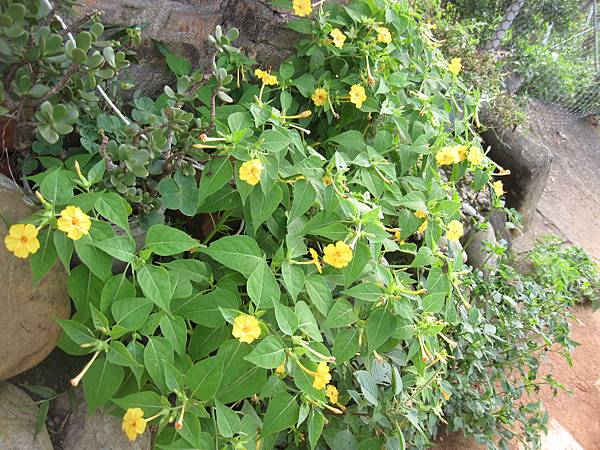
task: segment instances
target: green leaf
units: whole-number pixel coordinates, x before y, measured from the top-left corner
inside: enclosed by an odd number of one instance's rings
[[[267,369],[274,369],[281,365],[285,360],[285,353],[283,345],[281,343],[280,339],[274,336],[268,336],[258,343],[250,354],[243,358],[257,366]]]
[[[396,318],[385,309],[383,307],[372,312],[367,321],[367,330],[366,328],[368,348],[370,352],[377,350],[380,347],[386,342],[394,331],[397,322]]]
[[[136,293],[135,289],[131,282],[127,278],[125,274],[116,275],[108,279],[103,288],[100,300],[100,311],[104,314],[108,314],[113,303],[117,300],[123,298],[131,298],[135,297]]]
[[[305,180],[299,180],[294,184],[293,193],[293,200],[292,207],[289,213],[288,222],[289,223],[295,218],[300,216],[307,212],[316,200],[316,192],[311,183]]]
[[[106,253],[121,261],[132,263],[135,257],[135,242],[130,236],[116,236],[100,241],[94,242],[94,245]]]
[[[156,254],[162,256],[169,256],[184,252],[199,246],[198,242],[192,238],[186,233],[175,228],[160,224],[155,224],[148,230],[145,241],[145,246],[150,249]]]
[[[419,250],[416,256],[410,266],[410,267],[415,268],[420,268],[428,266],[433,264],[438,260],[433,254],[429,247],[422,246]]]
[[[243,358],[250,353],[251,348],[248,344],[242,343],[236,340],[229,340],[222,345],[217,355],[223,359],[223,367],[222,369],[223,377],[220,388],[216,395],[219,400],[225,403],[232,403],[251,396],[258,393],[266,381],[266,370],[252,364]]]
[[[443,274],[442,270],[438,267],[434,267],[429,272],[425,286],[427,290],[427,295],[424,296],[422,300],[423,312],[438,313],[443,311],[446,298],[450,285],[447,275]]]
[[[198,197],[199,193],[195,178],[192,176],[185,176],[180,170],[172,177],[163,178],[158,184],[158,188],[163,206],[168,209],[179,210],[184,214],[191,217],[195,215],[198,209]]]
[[[70,271],[70,264],[72,256],[74,246],[72,240],[68,238],[65,233],[58,230],[55,230],[53,234],[54,244],[57,254],[63,265],[68,274]]]
[[[299,414],[299,406],[296,400],[296,398],[287,393],[282,393],[274,397],[273,397],[269,403],[263,422],[263,428],[262,432],[266,435],[279,432],[286,429],[291,428],[295,425]]]
[[[207,248],[200,250],[224,266],[242,273],[247,279],[256,267],[263,262],[262,257],[262,253],[255,240],[247,236],[236,235],[234,236],[226,236],[214,242]]]
[[[211,328],[217,328],[225,325],[225,320],[222,315],[219,307],[231,309],[239,309],[239,300],[231,291],[217,287],[215,290],[206,294],[197,294],[181,302],[178,302],[177,306],[172,309],[174,313],[203,326]]]
[[[336,335],[332,351],[333,355],[336,359],[336,365],[342,364],[352,359],[360,349],[359,340],[359,329],[355,327],[343,329]]]
[[[358,299],[373,302],[378,301],[384,294],[384,290],[375,283],[371,282],[366,282],[355,286],[342,292],[346,295]]]
[[[169,68],[175,75],[180,76],[185,76],[190,75],[192,70],[192,66],[191,62],[187,59],[181,56],[177,55],[170,50],[162,43],[158,41],[153,40],[153,42],[165,58],[166,63]]]
[[[323,430],[325,419],[323,415],[317,408],[313,407],[309,415],[308,422],[308,439],[311,449],[315,448]]]
[[[40,185],[40,191],[47,201],[56,206],[66,205],[73,196],[73,184],[71,180],[70,173],[61,169],[53,171],[44,178]]]
[[[172,317],[165,316],[160,319],[160,328],[163,336],[169,340],[173,346],[176,353],[184,357],[187,341],[187,327],[184,319],[178,316]]]
[[[308,305],[304,301],[300,301],[296,303],[295,308],[296,313],[299,319],[299,324],[298,326],[301,331],[314,340],[320,342],[322,341],[322,337],[318,326],[314,316]]]
[[[314,274],[306,277],[305,286],[311,301],[315,306],[319,312],[326,316],[328,313],[333,303],[332,293],[323,276]]]
[[[129,231],[128,217],[129,213],[127,204],[122,197],[114,193],[105,193],[98,198],[94,205],[94,209],[103,217],[126,231]]]
[[[240,428],[240,419],[237,413],[226,406],[222,403],[215,399],[216,414],[217,426],[220,434],[226,438],[232,438],[236,434],[237,434]]]
[[[148,340],[143,353],[144,364],[148,373],[161,392],[161,393],[165,394],[169,392],[165,379],[163,369],[163,362],[165,361],[171,364],[174,362],[173,348],[170,342],[164,337],[151,336]]]
[[[368,246],[363,242],[359,242],[356,247],[351,262],[343,269],[344,277],[344,284],[346,288],[359,278],[370,258],[370,251]]]
[[[45,400],[40,403],[36,416],[35,433],[39,433],[45,428],[45,424],[48,414],[50,402],[49,400]]]
[[[323,325],[324,328],[341,328],[352,324],[357,321],[357,317],[353,310],[353,306],[345,299],[337,299],[328,313],[327,319]]]
[[[52,268],[57,258],[57,253],[54,242],[52,233],[48,230],[44,230],[39,236],[40,247],[37,252],[31,255],[30,259],[30,263],[33,276],[33,283],[36,287],[39,282]]]
[[[167,270],[163,267],[149,265],[145,265],[136,274],[137,279],[144,295],[162,309],[168,312],[170,309],[170,302],[172,293],[169,274]]]
[[[153,308],[153,304],[150,300],[143,298],[123,298],[115,301],[111,307],[111,312],[115,320],[117,325],[126,329],[134,331],[139,329],[147,320]]]
[[[271,129],[272,130],[267,130],[262,133],[259,139],[262,143],[261,147],[267,151],[276,153],[288,147],[290,143],[290,139],[289,136],[277,130]]]
[[[368,371],[362,370],[358,370],[354,374],[361,389],[361,391],[366,400],[374,406],[378,406],[379,402],[379,393],[377,385],[372,375]]]
[[[262,309],[273,308],[273,302],[279,301],[280,295],[280,291],[279,286],[273,273],[264,260],[261,260],[261,262],[253,271],[248,278],[247,287],[248,296],[255,305],[257,310]]]
[[[120,387],[124,377],[124,368],[110,363],[103,355],[96,360],[85,374],[83,378],[83,390],[89,413],[92,414],[97,408],[110,400]]]
[[[92,223],[89,235],[84,236],[78,240],[74,241],[74,246],[78,256],[85,265],[99,278],[104,281],[108,279],[112,274],[112,266],[113,258],[103,251],[96,247],[95,243],[108,238],[114,236],[111,227],[106,223],[96,221]]]
[[[287,306],[283,305],[278,301],[274,301],[273,304],[275,310],[275,314],[278,326],[283,333],[288,335],[293,336],[299,324],[299,320],[296,314],[292,309]]]
[[[88,344],[95,341],[96,339],[90,329],[81,323],[75,320],[67,320],[57,319],[57,321],[62,328],[65,334],[75,343],[79,345],[84,344]]]
[[[299,266],[285,262],[281,265],[281,270],[283,278],[283,283],[291,298],[295,301],[302,290],[304,286],[305,278],[305,273]]]
[[[199,193],[197,204],[199,207],[205,202],[208,197],[218,191],[232,179],[233,175],[233,169],[231,163],[228,158],[214,158],[207,163],[202,173],[198,189]]]
[[[362,151],[366,149],[366,145],[363,134],[359,131],[355,130],[350,130],[339,134],[333,137],[328,140],[337,144],[344,149],[350,149],[354,153]]]
[[[164,406],[159,395],[154,392],[148,391],[142,391],[112,400],[117,405],[124,410],[131,408],[141,408],[144,412],[144,416],[149,417],[156,414],[162,410]]]
[[[179,259],[163,264],[169,271],[178,273],[182,279],[193,281],[198,283],[207,284],[211,275],[211,271],[210,266],[206,263],[198,260],[190,259]]]
[[[108,361],[114,364],[125,367],[134,368],[143,368],[143,365],[138,362],[127,348],[122,342],[117,340],[110,341],[110,349],[107,355]]]
[[[274,184],[272,190],[268,193],[265,194],[261,189],[254,189],[250,195],[250,210],[252,218],[252,221],[255,232],[259,229],[260,225],[265,222],[268,218],[272,216],[282,199],[283,193],[280,187]]]
[[[207,401],[213,398],[213,397],[218,390],[221,383],[223,367],[223,358],[216,356],[205,359],[195,364],[188,371],[186,375],[186,381],[191,392],[191,396],[202,401]]]
[[[80,320],[84,321],[90,317],[90,305],[100,306],[100,295],[104,285],[103,281],[98,278],[84,265],[80,265],[73,269],[67,279],[67,285],[69,294],[75,305]]]

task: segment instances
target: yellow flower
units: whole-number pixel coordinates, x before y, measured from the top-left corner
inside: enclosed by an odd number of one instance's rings
[[[502,197],[505,193],[503,184],[501,180],[499,180],[492,183],[492,186],[497,197]]]
[[[339,401],[338,400],[339,394],[337,389],[334,385],[330,384],[326,386],[325,394],[329,399],[330,403],[335,404]]]
[[[453,58],[448,66],[448,71],[455,75],[455,76],[459,74],[462,68],[461,58]]]
[[[418,231],[418,233],[422,234],[426,231],[428,224],[428,220],[425,220],[420,226],[417,231]]]
[[[57,222],[59,230],[65,232],[70,239],[77,240],[84,236],[89,234],[89,230],[91,226],[91,219],[78,207],[72,206],[68,206],[61,211],[61,215]]]
[[[254,316],[242,314],[235,318],[233,325],[233,329],[232,334],[235,338],[239,339],[240,342],[251,343],[255,340],[260,336],[261,332],[260,326],[258,320]]]
[[[332,185],[333,181],[331,177],[332,176],[326,175],[324,176],[323,176],[322,180],[326,187],[327,186]]]
[[[140,408],[129,408],[123,417],[122,424],[122,429],[125,433],[130,441],[135,441],[138,435],[140,435],[144,433],[146,426],[146,420],[143,418],[144,414],[143,410]]]
[[[392,41],[392,37],[390,32],[388,28],[382,27],[378,27],[377,30],[378,34],[377,38],[378,42],[381,42],[387,44],[391,42]]]
[[[323,261],[328,264],[334,267],[338,268],[342,268],[346,267],[353,258],[353,254],[352,250],[349,245],[348,245],[342,241],[338,241],[335,245],[331,244],[327,245],[324,249],[324,254]]]
[[[283,375],[285,372],[285,360],[281,365],[276,368],[275,370],[278,375]]]
[[[423,210],[419,210],[414,213],[414,214],[417,218],[421,219],[425,219],[427,216],[427,212]]]
[[[319,273],[322,273],[322,266],[320,262],[318,253],[314,249],[310,248],[309,252],[312,258],[311,262],[314,264]]]
[[[243,163],[239,170],[239,178],[244,181],[251,185],[257,185],[260,181],[261,175],[263,168],[262,162],[257,159],[253,159]]]
[[[338,48],[342,48],[347,38],[345,34],[340,30],[337,27],[330,32],[330,36],[332,37],[334,45]]]
[[[269,72],[261,70],[262,69],[256,69],[255,72],[255,76],[261,80],[265,85],[275,85],[278,83],[278,79],[275,75],[271,75]]]
[[[461,146],[457,146],[457,153],[459,160],[458,162],[464,161],[467,158],[468,152],[469,151],[467,147],[463,145]]]
[[[446,236],[449,241],[457,241],[463,236],[464,232],[464,228],[462,223],[456,220],[453,220],[448,224],[448,228]]]
[[[355,105],[357,109],[361,108],[363,103],[367,98],[364,87],[360,85],[352,85],[350,92],[350,101]]]
[[[293,0],[293,4],[292,4],[295,15],[299,16],[300,17],[304,17],[309,16],[312,11],[312,5],[310,0]]]
[[[440,388],[440,391],[445,400],[448,401],[450,399],[451,395],[452,394],[446,391],[442,388]]]
[[[34,225],[30,224],[15,224],[10,227],[9,232],[4,241],[7,249],[19,258],[25,259],[31,254],[36,253],[40,246],[39,240],[37,239],[38,231]]]
[[[394,239],[399,242],[401,242],[401,232],[402,231],[399,230],[395,231],[394,235]]]
[[[322,88],[317,88],[314,93],[313,92],[312,99],[313,101],[316,106],[324,106],[327,101],[328,97],[328,93],[326,89]]]
[[[329,372],[329,367],[325,362],[321,361],[318,366],[314,375],[313,387],[320,390],[324,388],[331,380],[331,375]]]
[[[477,147],[471,147],[469,150],[467,157],[468,160],[472,165],[479,166],[482,164],[484,156],[481,150]]]
[[[441,166],[446,165],[451,165],[457,162],[460,162],[458,148],[456,147],[442,147],[436,154],[436,160],[437,164]]]

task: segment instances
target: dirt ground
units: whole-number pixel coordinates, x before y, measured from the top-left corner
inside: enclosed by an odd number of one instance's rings
[[[587,120],[581,120],[565,126],[564,120],[565,114],[560,109],[539,104],[532,116],[531,131],[540,142],[546,145],[553,155],[553,163],[548,183],[537,209],[536,215],[530,229],[514,241],[514,248],[517,253],[524,253],[531,249],[536,238],[549,234],[561,236],[567,242],[581,246],[595,259],[600,262],[600,128]],[[545,363],[545,368],[551,371],[570,392],[563,392],[554,397],[549,387],[541,390],[540,396],[550,415],[549,433],[544,439],[543,450],[600,450],[600,310],[593,312],[590,305],[581,305],[574,309],[577,319],[572,322],[572,337],[581,344],[573,353],[573,368],[559,354],[552,354]],[[457,435],[452,435],[441,440],[436,450],[479,450],[483,448]]]

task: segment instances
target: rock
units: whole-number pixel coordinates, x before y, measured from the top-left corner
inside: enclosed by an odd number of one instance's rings
[[[511,171],[511,175],[502,179],[506,192],[507,205],[516,209],[523,215],[523,228],[528,229],[534,217],[537,205],[543,193],[550,172],[552,161],[552,154],[545,146],[535,141],[533,137],[518,129],[514,130],[508,130],[504,128],[494,120],[489,112],[485,112],[481,115],[482,123],[490,129],[482,133],[485,144],[490,147],[489,157],[502,167]]]
[[[486,229],[479,229],[473,228],[466,234],[462,241],[464,244],[468,262],[473,268],[482,270],[486,278],[489,274],[497,265],[498,256],[488,249],[488,244],[497,245],[497,241],[493,227],[488,224]]]
[[[61,330],[55,319],[67,319],[70,315],[70,300],[67,290],[66,273],[58,261],[52,270],[44,277],[36,288],[33,287],[32,277],[29,261],[16,258],[2,243],[0,247],[0,264],[2,271],[0,282],[3,288],[0,298],[0,308],[3,312],[0,319],[0,380],[4,380],[31,368],[45,358],[54,348],[59,337]],[[9,223],[13,223],[31,214],[35,209],[16,185],[6,177],[0,175],[0,213]],[[4,222],[0,220],[0,236],[4,237],[9,229]]]
[[[51,441],[45,426],[36,436],[35,430],[38,408],[30,397],[23,391],[9,382],[4,382],[0,384],[0,448],[3,450],[52,450],[53,448]]]
[[[235,27],[240,30],[240,38],[234,43],[266,66],[275,66],[290,54],[290,50],[297,41],[299,35],[285,26],[292,17],[288,11],[279,10],[271,6],[269,0],[127,0],[118,2],[113,0],[89,0],[77,10],[82,14],[97,10],[103,11],[105,23],[123,26],[144,25],[142,32],[142,46],[135,49],[138,54],[139,65],[132,66],[130,73],[142,95],[152,95],[162,90],[163,86],[174,80],[164,63],[164,58],[157,50],[152,42],[153,39],[166,43],[174,52],[188,58],[194,66],[206,71],[210,68],[210,64],[214,50],[208,40],[208,35],[212,33],[218,24],[226,28]]]
[[[81,400],[76,411],[70,421],[66,433],[63,450],[151,450],[151,436],[148,427],[145,433],[138,437],[135,442],[130,442],[121,429],[121,419],[107,414],[98,410],[91,415],[88,414],[85,402]]]
[[[439,437],[433,450],[483,450],[486,448],[463,436],[463,434],[459,432],[455,432],[450,434],[443,434]]]
[[[466,216],[471,217],[479,217],[479,215],[475,208],[474,208],[469,204],[464,202],[461,206],[463,212]]]
[[[511,234],[511,230],[506,227],[508,221],[508,217],[507,213],[503,210],[498,209],[494,209],[489,216],[488,220],[493,229],[498,240],[504,240],[510,243],[513,237]]]

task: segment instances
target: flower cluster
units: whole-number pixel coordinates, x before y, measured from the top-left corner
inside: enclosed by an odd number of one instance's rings
[[[40,249],[40,243],[38,238],[39,228],[32,224],[15,224],[10,227],[4,240],[6,248],[16,256],[23,259],[27,258],[30,254],[34,254]],[[70,239],[77,240],[88,234],[91,226],[91,220],[79,207],[69,206],[62,210],[57,221],[57,226],[58,230],[65,232]]]
[[[262,81],[263,84],[268,86],[272,85],[276,85],[278,84],[278,80],[277,76],[271,74],[271,73],[257,68],[255,71],[255,76]]]

